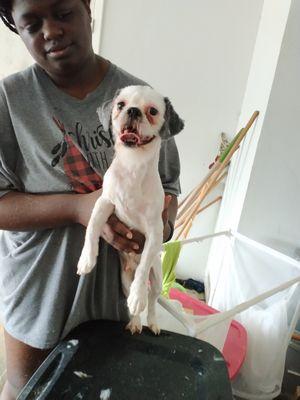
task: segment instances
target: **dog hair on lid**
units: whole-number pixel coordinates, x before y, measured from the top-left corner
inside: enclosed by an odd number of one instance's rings
[[[129,86],[117,91],[113,100],[106,103],[97,111],[105,130],[112,129],[115,141],[115,155],[111,165],[104,176],[103,185],[103,192],[96,202],[89,222],[87,227],[84,246],[78,264],[78,274],[85,274],[90,272],[95,265],[98,253],[98,241],[104,225],[112,213],[128,226],[141,232],[145,235],[145,242],[142,254],[120,252],[120,256],[122,268],[121,274],[123,291],[126,297],[130,316],[130,321],[127,327],[132,333],[141,332],[142,328],[140,318],[140,314],[148,304],[147,322],[149,327],[155,334],[159,333],[155,312],[156,304],[162,288],[162,271],[160,255],[163,241],[163,230],[162,213],[164,205],[164,193],[158,169],[161,140],[166,140],[181,131],[184,125],[182,121],[174,110],[170,101],[148,86]]]

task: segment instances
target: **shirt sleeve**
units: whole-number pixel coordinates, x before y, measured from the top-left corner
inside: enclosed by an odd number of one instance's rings
[[[170,138],[172,139],[162,141],[160,153],[159,167],[159,171],[163,187],[165,192],[178,196],[181,192],[180,181],[180,161],[178,152],[176,144],[174,138]]]
[[[6,99],[0,87],[0,197],[11,191],[15,190],[22,191],[22,185],[19,179],[15,173],[16,168],[18,160],[20,153],[19,148],[14,132]]]

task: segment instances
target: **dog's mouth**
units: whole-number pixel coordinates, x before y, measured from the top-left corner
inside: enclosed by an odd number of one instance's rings
[[[130,125],[126,125],[122,130],[120,135],[120,139],[124,145],[125,145],[129,147],[139,147],[147,144],[151,142],[155,137],[155,135],[151,136],[141,136],[137,128],[137,127],[132,126]]]

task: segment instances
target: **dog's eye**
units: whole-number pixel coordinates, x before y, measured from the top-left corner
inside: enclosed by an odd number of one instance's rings
[[[158,114],[158,110],[156,108],[152,107],[151,107],[149,111],[149,113],[153,116],[157,115]]]
[[[124,108],[125,104],[126,103],[122,101],[118,103],[117,102],[117,106],[118,110],[122,110]]]

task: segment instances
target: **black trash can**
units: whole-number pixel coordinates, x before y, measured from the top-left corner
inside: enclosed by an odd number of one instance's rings
[[[125,328],[125,324],[121,322],[103,321],[92,321],[81,325],[56,347],[29,381],[19,396],[18,400],[169,400],[232,400],[232,393],[226,365],[220,352],[208,343],[179,334],[163,331],[157,337],[145,327],[142,334],[131,335]]]

